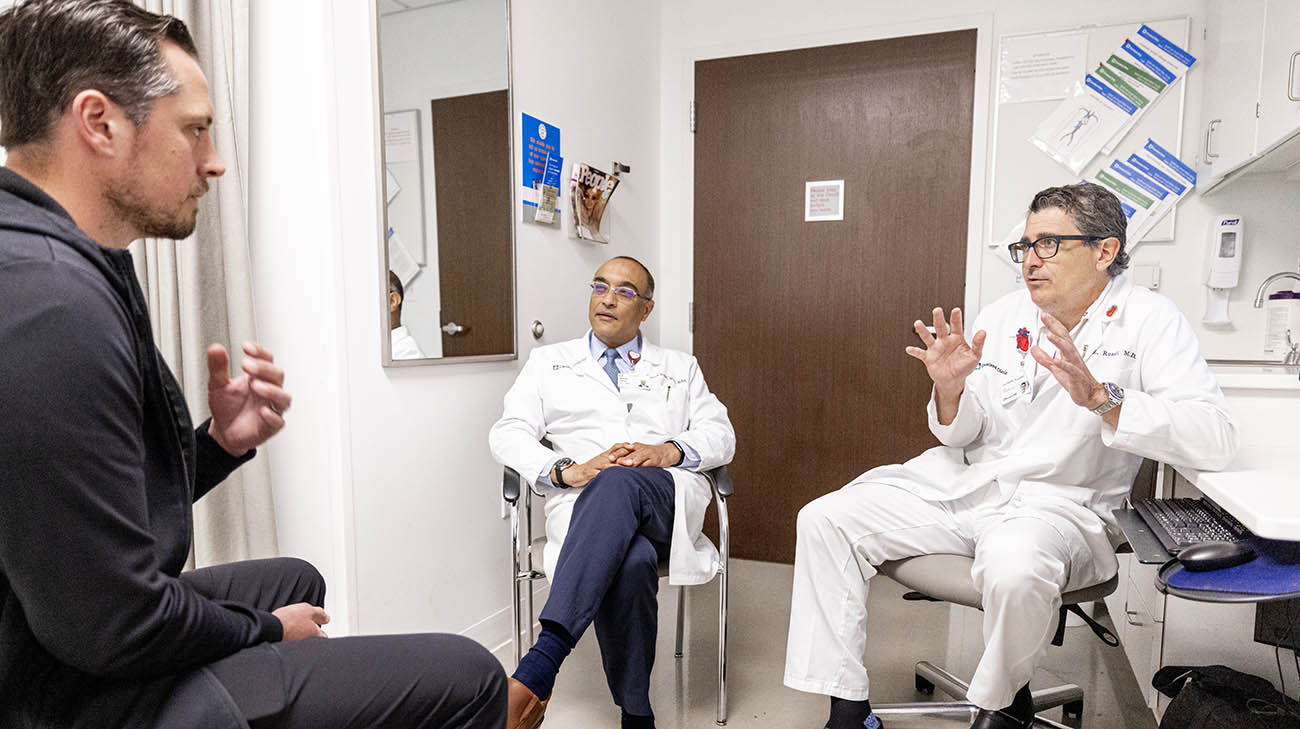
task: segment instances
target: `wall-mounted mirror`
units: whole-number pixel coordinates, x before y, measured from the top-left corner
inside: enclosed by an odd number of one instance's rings
[[[385,366],[514,358],[515,354],[515,309],[508,0],[378,0],[379,57],[383,154],[379,174],[383,185],[386,215],[379,239],[384,268],[380,294],[383,301],[381,351]]]

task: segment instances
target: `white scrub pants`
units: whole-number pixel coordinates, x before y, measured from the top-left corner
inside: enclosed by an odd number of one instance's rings
[[[973,556],[972,579],[983,596],[985,650],[970,684],[968,699],[982,708],[997,709],[1010,705],[1017,689],[1029,682],[1056,629],[1061,593],[1068,587],[1082,587],[1098,581],[1079,522],[1101,522],[1093,512],[1057,499],[1005,498],[994,484],[968,496],[951,501],[928,501],[904,489],[879,483],[857,482],[810,502],[799,513],[790,626],[784,683],[791,688],[853,700],[869,697],[869,680],[863,660],[866,638],[868,582],[881,562],[930,553],[946,553]]]

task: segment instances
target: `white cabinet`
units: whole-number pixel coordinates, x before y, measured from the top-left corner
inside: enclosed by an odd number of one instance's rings
[[[1201,173],[1210,184],[1245,162],[1255,153],[1256,116],[1267,1],[1263,0],[1230,0],[1210,3],[1206,29],[1204,120],[1201,130]]]
[[[1200,132],[1201,142],[1198,158],[1199,185],[1204,194],[1223,181],[1255,171],[1270,172],[1300,167],[1300,0],[1209,0],[1205,33],[1204,76],[1205,98]]]
[[[1268,0],[1264,25],[1262,59],[1260,68],[1259,111],[1255,148],[1257,154],[1265,152],[1300,129],[1300,0]]]
[[[1150,678],[1161,667],[1162,649],[1164,638],[1165,596],[1155,589],[1154,578],[1157,565],[1140,565],[1132,554],[1117,555],[1120,564],[1119,583],[1115,592],[1105,600],[1122,647],[1134,673],[1147,706],[1156,712],[1159,694],[1151,685]]]

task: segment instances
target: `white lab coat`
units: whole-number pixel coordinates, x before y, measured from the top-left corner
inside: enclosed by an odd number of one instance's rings
[[[631,371],[638,386],[618,389],[590,354],[587,336],[535,349],[504,399],[503,414],[489,433],[489,444],[495,460],[514,469],[533,486],[547,464],[559,454],[583,463],[618,442],[662,443],[672,439],[695,450],[701,461],[695,471],[669,468],[675,484],[675,510],[669,569],[670,584],[702,584],[717,574],[718,550],[700,531],[712,493],[705,471],[732,461],[736,439],[725,408],[709,390],[694,356],[644,342],[640,360]],[[534,488],[547,496],[545,509],[547,541],[544,557],[546,574],[553,575],[579,489]],[[545,437],[553,445],[550,449],[538,442]]]
[[[1117,571],[1113,548],[1122,538],[1111,513],[1126,497],[1143,456],[1202,469],[1224,468],[1236,453],[1238,435],[1188,322],[1170,301],[1119,277],[1111,280],[1071,336],[1095,379],[1123,386],[1126,393],[1117,428],[1110,428],[1099,416],[1075,404],[1054,377],[1027,353],[1032,344],[1056,355],[1027,290],[1007,295],[985,308],[965,334],[969,338],[982,329],[988,333],[978,368],[968,378],[954,421],[940,426],[933,401],[928,405],[930,429],[942,443],[905,463],[872,468],[841,490],[812,501],[800,513],[785,683],[794,688],[853,699],[867,699],[870,684],[861,658],[865,647],[867,581],[880,561],[933,552],[974,554],[972,577],[978,590],[991,571],[1020,581],[1023,591],[985,593],[985,651],[966,695],[989,709],[1007,705],[1018,687],[1028,681],[1051,636],[1061,589],[1086,587],[1109,579]],[[1013,531],[1000,525],[1019,522]]]
[[[1023,328],[1030,332],[1030,343],[1055,356],[1036,307],[1025,289],[1002,297],[980,313],[966,337],[985,329],[987,337],[978,369],[968,377],[955,420],[947,426],[939,424],[933,399],[928,406],[930,429],[942,444],[902,464],[875,467],[853,482],[880,482],[898,486],[929,500],[953,500],[996,482],[1004,500],[1016,493],[1024,497],[1058,497],[1098,513],[1106,527],[1087,533],[1097,579],[1103,581],[1116,573],[1112,548],[1123,540],[1111,512],[1123,504],[1143,457],[1205,470],[1220,470],[1232,460],[1239,440],[1220,389],[1202,355],[1190,324],[1169,299],[1134,285],[1125,274],[1113,279],[1087,312],[1072,338],[1096,381],[1118,383],[1126,392],[1117,429],[1109,427],[1100,417],[1075,404],[1054,377],[1018,346],[1017,333]],[[1023,370],[1028,389],[1022,395],[1015,385]]]
[[[400,326],[391,330],[391,356],[393,360],[416,359],[422,359],[426,357],[416,341],[405,326]]]

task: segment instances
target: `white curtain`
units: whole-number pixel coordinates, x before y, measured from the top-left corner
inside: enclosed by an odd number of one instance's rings
[[[256,338],[247,221],[248,77],[248,0],[136,0],[136,4],[150,11],[175,15],[187,24],[197,46],[215,110],[213,132],[215,145],[228,170],[201,201],[196,233],[185,241],[147,239],[131,244],[137,273],[147,298],[153,332],[159,348],[180,382],[196,424],[208,417],[206,347],[212,342],[224,344],[231,353],[233,375],[239,375],[240,343]],[[266,452],[262,452],[196,504],[194,545],[189,566],[199,566],[276,555],[275,519]]]

